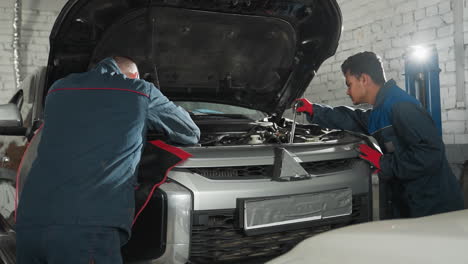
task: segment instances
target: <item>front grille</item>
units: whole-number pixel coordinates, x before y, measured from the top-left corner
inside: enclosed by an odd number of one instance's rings
[[[239,178],[246,179],[252,179],[265,178],[272,173],[273,166],[236,166],[234,167],[227,167],[205,168],[199,168],[191,169],[192,173],[196,173],[208,178],[221,180],[222,179],[235,179]]]
[[[248,179],[254,179],[271,178],[273,174],[273,165],[260,165],[258,166],[237,166],[227,167],[205,168],[191,168],[191,172],[199,174],[207,178],[217,180],[225,180]],[[322,174],[338,172],[341,171],[351,169],[356,159],[338,159],[336,160],[331,160],[301,163],[304,169],[310,174],[318,175]]]
[[[0,214],[0,263],[16,263],[16,236],[10,223]]]
[[[361,195],[359,196],[353,196],[353,212],[351,216],[340,222],[325,222],[317,226],[287,231],[259,235],[247,236],[243,233],[242,229],[236,225],[236,217],[235,212],[231,210],[204,212],[195,212],[192,231],[190,257],[190,261],[195,264],[210,263],[248,263],[263,263],[288,251],[301,241],[316,234],[346,225],[368,221],[368,195]]]
[[[315,174],[315,175],[338,172],[349,169],[351,169],[354,163],[357,159],[336,159],[338,160],[333,160],[321,161],[313,162],[301,163],[302,167],[310,174]]]

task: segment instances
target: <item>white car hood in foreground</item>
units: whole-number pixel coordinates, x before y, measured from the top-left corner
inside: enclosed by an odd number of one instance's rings
[[[305,240],[299,244],[289,252],[267,263],[270,264],[301,264],[305,263],[322,264],[326,263],[335,264],[355,263],[364,264],[390,264],[401,263],[416,264],[445,263],[456,264],[460,263],[468,264],[468,210],[460,211],[413,219],[391,220],[361,224],[342,228],[315,236]]]

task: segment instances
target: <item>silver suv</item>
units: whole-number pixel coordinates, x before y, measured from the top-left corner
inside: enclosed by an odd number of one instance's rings
[[[371,142],[364,136],[344,131],[332,131],[310,124],[300,124],[283,117],[283,112],[293,104],[293,100],[303,94],[322,62],[335,53],[341,31],[341,13],[335,0],[94,0],[74,0],[67,3],[58,17],[50,36],[50,52],[47,68],[38,78],[45,81],[29,88],[35,91],[31,128],[23,129],[18,109],[14,102],[0,107],[0,134],[25,134],[29,139],[42,121],[42,111],[45,95],[53,82],[71,73],[84,71],[91,65],[110,55],[124,55],[134,58],[139,65],[143,78],[156,84],[167,97],[188,110],[203,134],[197,146],[181,146],[194,157],[170,171],[168,181],[159,187],[134,226],[131,240],[122,250],[126,263],[260,263],[286,252],[303,239],[334,228],[370,220],[372,216],[370,167],[359,159],[355,149],[358,144]],[[158,165],[145,150],[139,168],[139,179],[165,176],[156,173]],[[40,138],[40,133],[34,137],[24,157],[19,180],[20,187],[26,179],[27,171],[35,156]],[[150,188],[142,184],[135,194],[137,205],[145,200]],[[166,138],[155,131],[148,131],[148,140]]]

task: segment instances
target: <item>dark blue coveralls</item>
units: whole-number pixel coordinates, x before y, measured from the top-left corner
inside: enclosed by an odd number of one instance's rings
[[[184,144],[196,144],[201,133],[186,111],[172,103],[152,84],[143,80],[128,78],[120,71],[114,59],[106,58],[89,72],[70,75],[55,82],[50,89],[46,99],[43,129],[37,157],[33,164],[20,197],[17,219],[17,262],[21,264],[48,263],[113,263],[122,263],[120,248],[129,239],[134,210],[135,171],[139,162],[147,128],[161,131],[173,142]]]
[[[416,217],[463,209],[463,202],[460,187],[450,168],[446,157],[444,144],[430,116],[417,100],[398,87],[394,80],[389,80],[380,90],[377,96],[375,105],[372,110],[354,109],[346,106],[332,107],[317,104],[313,105],[314,113],[313,117],[308,116],[308,120],[323,127],[348,130],[373,136],[378,142],[384,154],[380,160],[381,170],[379,174],[380,179],[386,181],[389,187],[389,193],[393,217]]]

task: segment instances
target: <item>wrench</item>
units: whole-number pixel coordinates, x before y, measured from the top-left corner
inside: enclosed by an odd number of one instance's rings
[[[291,130],[290,134],[289,143],[293,143],[295,134],[296,125],[296,121],[297,113],[296,111],[298,107],[299,103],[300,102],[296,102],[293,107],[293,113],[294,111],[293,117],[293,121]]]

